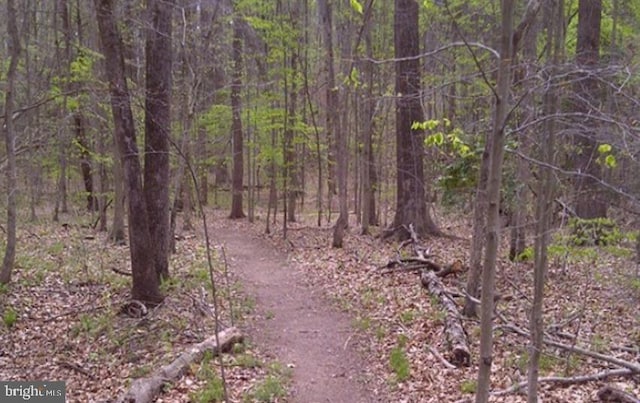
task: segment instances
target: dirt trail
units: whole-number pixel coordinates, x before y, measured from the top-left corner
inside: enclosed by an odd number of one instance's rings
[[[344,314],[335,310],[318,292],[305,285],[303,271],[288,262],[286,256],[277,252],[264,241],[245,231],[225,229],[216,234],[216,239],[225,243],[232,271],[240,277],[248,294],[256,298],[256,308],[259,319],[251,324],[250,335],[255,342],[276,356],[280,362],[293,367],[292,401],[303,403],[360,403],[381,401],[370,394],[364,384],[364,368],[357,354],[349,345],[353,331],[350,327],[350,319]]]

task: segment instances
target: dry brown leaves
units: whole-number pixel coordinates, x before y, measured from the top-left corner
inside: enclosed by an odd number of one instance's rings
[[[18,253],[13,282],[10,287],[0,290],[0,314],[10,311],[17,313],[17,321],[10,327],[0,322],[0,380],[63,380],[67,382],[67,402],[93,402],[113,399],[126,390],[132,379],[148,375],[157,368],[170,362],[192,344],[202,341],[215,331],[208,270],[203,239],[187,232],[177,244],[178,251],[171,259],[172,280],[164,286],[166,301],[141,319],[133,319],[117,313],[128,300],[130,278],[111,270],[129,271],[128,249],[109,244],[102,233],[96,233],[87,226],[72,222],[90,219],[81,217],[64,226],[54,223],[21,225],[19,232]],[[226,356],[228,389],[233,401],[242,401],[243,395],[267,374],[264,364],[270,359],[252,347],[238,355]],[[189,402],[191,393],[203,387],[207,379],[202,373],[220,373],[216,360],[211,360],[208,370],[198,363],[157,401],[166,402]],[[227,288],[221,264],[217,262],[214,270],[222,303],[219,309],[222,328],[230,324],[229,301],[234,301],[236,312],[248,309],[240,303],[244,299],[234,279]],[[236,356],[252,357],[249,363],[236,364]]]
[[[377,269],[397,255],[397,244],[385,242],[370,236],[357,235],[358,228],[353,221],[343,249],[330,248],[332,231],[329,227],[317,228],[313,217],[307,217],[300,223],[290,223],[287,242],[282,239],[281,219],[271,228],[276,230],[268,237],[275,246],[289,252],[290,259],[307,269],[309,283],[315,287],[322,287],[338,306],[350,312],[354,318],[354,336],[351,341],[359,344],[369,364],[372,376],[380,380],[380,396],[389,401],[400,402],[456,402],[472,398],[477,371],[479,329],[477,321],[466,319],[465,324],[474,357],[471,368],[449,369],[428,350],[433,348],[446,358],[448,352],[443,331],[442,315],[436,303],[421,286],[418,276],[409,272],[381,275]],[[630,291],[629,278],[636,268],[630,257],[620,257],[620,250],[602,248],[589,251],[573,248],[569,254],[562,247],[552,250],[544,314],[545,323],[562,325],[552,337],[562,342],[637,362],[640,343],[640,317],[638,313],[638,295]],[[497,292],[508,297],[498,302],[498,309],[509,322],[526,330],[532,292],[532,265],[528,263],[512,263],[505,258],[499,262]],[[496,330],[492,390],[499,391],[526,380],[528,339],[503,330]],[[640,395],[640,386],[637,379],[614,379],[569,386],[539,385],[539,398],[546,402],[582,402],[595,400],[597,390],[607,382],[636,395]],[[541,376],[572,376],[596,373],[613,366],[589,358],[546,347],[541,363]],[[431,238],[423,241],[438,263],[446,264],[458,259],[467,262],[469,241]],[[401,345],[410,363],[410,377],[400,382],[389,366],[390,349]],[[447,231],[460,237],[470,239],[472,229],[464,218],[446,217]],[[463,290],[466,279],[449,277],[443,281],[449,290]],[[523,402],[527,399],[521,394],[491,397],[493,402]],[[252,225],[245,223],[235,224],[258,234],[264,234],[264,221]],[[503,246],[501,255],[505,257],[507,249]],[[496,319],[496,326],[505,324]]]

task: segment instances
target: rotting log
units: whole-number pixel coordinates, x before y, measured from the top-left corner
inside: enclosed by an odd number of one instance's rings
[[[181,354],[179,357],[169,364],[160,368],[149,377],[137,379],[133,382],[129,390],[123,395],[118,398],[117,403],[151,403],[162,391],[163,387],[167,382],[174,381],[180,377],[191,364],[202,359],[206,351],[210,351],[215,355],[225,352],[230,350],[235,343],[242,342],[243,336],[237,328],[231,327],[220,332],[217,337],[214,335],[202,342],[193,346]]]
[[[441,280],[436,273],[424,270],[421,275],[421,284],[428,290],[430,294],[436,297],[445,310],[445,333],[448,345],[451,351],[450,361],[458,367],[465,366],[470,366],[471,360],[471,356],[466,334],[456,305],[452,299],[447,293]]]

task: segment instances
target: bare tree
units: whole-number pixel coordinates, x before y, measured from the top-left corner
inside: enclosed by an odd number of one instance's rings
[[[499,215],[505,135],[509,97],[509,89],[513,48],[513,34],[514,0],[502,0],[501,11],[502,21],[500,35],[500,54],[497,83],[495,91],[495,106],[492,135],[490,139],[489,170],[487,186],[487,197],[488,203],[486,225],[487,223],[486,248],[482,275],[480,357],[477,385],[476,403],[488,403],[493,350],[493,321],[495,277],[498,247],[500,242],[500,219]]]
[[[580,0],[578,4],[578,18],[576,52],[576,63],[586,73],[575,83],[575,91],[574,110],[588,115],[597,105],[600,90],[597,77],[593,71],[600,65],[600,31],[602,8],[602,0]],[[597,178],[601,178],[601,168],[597,161],[597,144],[595,131],[600,125],[596,124],[579,125],[581,132],[577,134],[576,143],[578,150],[575,161],[575,168],[579,172],[588,174],[578,176],[575,182],[576,197],[576,213],[579,217],[587,219],[606,216],[607,210],[607,204],[598,188]]]
[[[534,403],[538,401],[537,391],[539,370],[539,362],[542,351],[544,330],[542,313],[548,261],[547,252],[550,236],[549,230],[551,223],[554,183],[553,173],[550,167],[554,165],[554,155],[556,123],[553,119],[545,119],[542,138],[540,142],[542,160],[547,166],[542,169],[536,198],[534,260],[534,293],[530,321],[530,333],[528,383],[528,403]],[[546,33],[547,51],[549,55],[547,65],[551,76],[547,78],[551,83],[543,97],[543,107],[545,116],[552,116],[556,114],[559,108],[559,104],[557,86],[553,85],[555,66],[559,65],[561,52],[564,41],[563,28],[563,21],[564,9],[562,3],[551,0],[547,0],[544,9],[544,20],[547,26]]]
[[[243,152],[244,146],[241,114],[242,114],[241,96],[243,63],[242,58],[242,31],[238,17],[233,20],[232,54],[233,64],[231,94],[232,120],[233,165],[232,180],[232,201],[230,218],[234,219],[246,217],[243,208],[243,183],[244,167]]]
[[[15,89],[18,61],[21,51],[20,39],[17,24],[17,16],[14,0],[7,0],[7,30],[8,38],[7,42],[10,60],[6,78],[4,118],[5,138],[7,157],[7,236],[6,247],[0,272],[0,284],[5,284],[10,282],[15,261],[16,243],[16,209],[17,175],[15,144],[15,130],[13,116],[15,105]]]

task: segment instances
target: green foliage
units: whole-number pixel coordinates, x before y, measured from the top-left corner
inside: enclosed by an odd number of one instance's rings
[[[12,308],[10,307],[6,307],[3,313],[3,322],[8,329],[12,328],[16,323],[18,319],[18,315],[16,311]]]
[[[422,122],[414,122],[412,126],[413,130],[425,130],[431,133],[425,137],[425,146],[438,149],[443,163],[442,175],[438,180],[438,186],[443,192],[442,202],[446,205],[452,205],[456,203],[458,195],[469,191],[476,186],[482,148],[479,144],[475,144],[465,141],[465,134],[458,128],[453,128],[451,122],[447,119],[440,120],[429,120]]]
[[[612,148],[610,144],[600,144],[598,147],[598,151],[599,155],[596,160],[599,164],[605,167],[610,168],[615,168],[617,165],[617,160],[615,156],[612,152]]]
[[[401,339],[397,345],[391,349],[389,360],[389,365],[391,369],[395,375],[398,382],[402,382],[408,379],[410,375],[410,363],[408,359],[404,350],[404,344]]]
[[[414,320],[416,312],[412,309],[410,309],[404,311],[400,313],[400,320],[403,324],[408,325],[410,325]]]
[[[477,388],[477,383],[475,379],[464,379],[460,384],[460,391],[464,394],[473,394],[476,392]]]
[[[284,398],[287,394],[287,390],[281,378],[271,375],[257,385],[256,386],[252,393],[245,397],[244,401],[249,402],[264,402],[266,403],[275,401],[278,398]]]
[[[189,393],[189,397],[191,402],[200,403],[209,403],[220,402],[224,401],[224,391],[222,379],[216,376],[207,381],[206,385],[203,389],[193,392]]]
[[[350,0],[351,8],[359,14],[363,14],[363,7],[361,3],[357,0]]]
[[[624,237],[613,220],[606,218],[585,219],[575,218],[569,219],[569,226],[571,233],[571,240],[573,244],[577,246],[610,245],[617,245]]]
[[[250,354],[240,354],[234,358],[234,365],[244,368],[261,368],[264,364],[256,357]]]
[[[520,262],[532,261],[534,257],[534,252],[533,247],[529,246],[524,249],[522,253],[521,253],[517,256],[516,257],[515,261]]]

